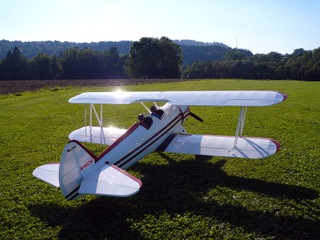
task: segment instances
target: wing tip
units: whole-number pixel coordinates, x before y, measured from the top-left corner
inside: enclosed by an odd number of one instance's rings
[[[124,170],[117,166],[113,164],[111,164],[109,163],[108,165],[116,170],[120,172],[129,178],[137,183],[138,183],[139,187],[138,189],[140,189],[142,187],[143,183],[140,179],[130,174]]]
[[[281,147],[281,144],[278,142],[274,140],[270,140],[275,144],[276,148],[276,149],[275,153],[279,151]]]
[[[60,186],[58,175],[59,173],[59,163],[54,163],[50,164],[45,164],[40,166],[33,170],[32,175],[36,178],[55,187],[59,188]]]
[[[280,92],[280,94],[281,94],[283,98],[282,102],[284,102],[288,97],[288,95],[284,93]]]

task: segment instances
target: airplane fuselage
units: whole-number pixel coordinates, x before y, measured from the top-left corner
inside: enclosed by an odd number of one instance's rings
[[[182,126],[190,113],[188,106],[178,106],[168,103],[159,109],[160,115],[155,112],[143,118],[140,117],[140,121],[135,123],[100,155],[96,156],[84,147],[79,146],[79,142],[72,140],[67,144],[63,152],[60,163],[59,176],[59,184],[62,191],[66,198],[70,200],[75,199],[83,195],[80,188],[84,178],[89,178],[89,176],[95,176],[106,167],[114,166],[124,170],[131,166],[145,156],[159,148],[163,144],[165,144],[165,140],[170,139],[169,135],[173,135],[179,132],[184,132]]]
[[[111,145],[100,155],[98,160],[96,160],[95,169],[100,168],[109,163],[116,165],[122,169],[126,169],[150,153],[154,151],[173,133],[184,131],[182,126],[189,114],[189,106],[175,106],[168,103],[161,107],[163,113],[162,117],[155,114],[150,114],[141,121],[136,123],[130,128]]]

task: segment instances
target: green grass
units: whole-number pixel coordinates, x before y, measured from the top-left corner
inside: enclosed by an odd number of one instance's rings
[[[67,136],[73,130],[83,125],[83,106],[70,104],[66,101],[76,94],[87,91],[111,91],[116,89],[111,87],[72,87],[21,93],[14,95],[0,95],[0,117],[1,121],[0,148],[0,239],[206,239],[210,238],[221,239],[319,239],[320,219],[320,153],[319,149],[320,137],[320,82],[216,80],[203,80],[172,83],[125,86],[122,90],[135,91],[166,90],[271,90],[286,92],[290,97],[283,103],[265,108],[249,108],[244,135],[275,138],[283,145],[280,152],[273,156],[262,160],[230,159],[217,157],[197,159],[191,155],[163,154],[153,153],[128,170],[143,181],[143,187],[137,195],[129,198],[116,198],[87,196],[75,201],[66,201],[59,190],[34,178],[31,173],[36,167],[42,164],[59,161],[61,152],[68,140]],[[190,118],[185,128],[191,133],[234,135],[239,109],[218,107],[193,107],[192,111],[199,115],[205,120],[204,125]],[[128,127],[135,121],[138,114],[144,111],[139,104],[128,106],[106,106],[105,118],[108,123],[122,127]],[[102,151],[101,147],[90,145],[95,152]]]

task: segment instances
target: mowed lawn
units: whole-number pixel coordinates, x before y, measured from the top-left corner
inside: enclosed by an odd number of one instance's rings
[[[284,103],[267,107],[253,107],[248,109],[244,135],[273,138],[281,143],[281,150],[272,157],[260,160],[234,159],[218,157],[206,158],[197,158],[193,155],[153,153],[132,167],[128,171],[142,180],[143,185],[139,193],[129,198],[118,198],[91,196],[86,196],[74,201],[67,201],[59,190],[33,177],[31,172],[38,166],[47,163],[59,161],[61,152],[68,140],[67,135],[75,129],[83,126],[83,105],[68,104],[69,98],[79,93],[89,91],[115,91],[117,87],[72,87],[48,89],[11,95],[0,95],[0,239],[211,239],[319,239],[320,231],[320,82],[233,80],[200,80],[183,82],[126,86],[120,89],[129,91],[200,90],[273,90],[287,93],[289,97]],[[186,124],[186,128],[189,133],[228,135],[235,135],[239,108],[231,107],[191,107],[192,111],[204,119],[204,124],[190,118]],[[104,120],[106,124],[126,128],[130,127],[136,120],[139,113],[146,112],[140,104],[105,106]],[[104,150],[101,146],[87,145],[97,154]]]

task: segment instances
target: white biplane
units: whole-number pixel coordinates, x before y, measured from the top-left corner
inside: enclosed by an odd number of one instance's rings
[[[60,163],[42,165],[33,171],[34,176],[56,187],[60,187],[65,197],[69,200],[75,199],[84,194],[90,194],[121,197],[127,197],[137,193],[142,185],[141,181],[124,170],[132,165],[153,151],[158,151],[176,153],[183,153],[199,155],[232,157],[241,158],[264,158],[272,155],[279,150],[280,144],[272,139],[243,137],[243,132],[247,106],[267,106],[279,103],[286,99],[287,95],[272,91],[168,91],[166,92],[89,92],[77,95],[69,100],[70,103],[83,104],[89,104],[89,125],[73,131],[69,136],[70,141],[66,145],[62,153]],[[196,135],[187,133],[183,126],[189,115],[201,121],[199,117],[191,112],[189,106],[240,106],[240,113],[235,136]],[[104,127],[102,109],[103,104],[127,104],[139,102],[148,110],[148,115],[139,115],[139,121],[135,123],[128,129],[119,129],[112,127]],[[79,142],[88,142],[108,145],[109,147],[98,157]],[[151,109],[147,108],[144,102],[153,102]],[[92,125],[95,116],[99,126]],[[163,106],[158,106],[159,101],[165,103]]]

